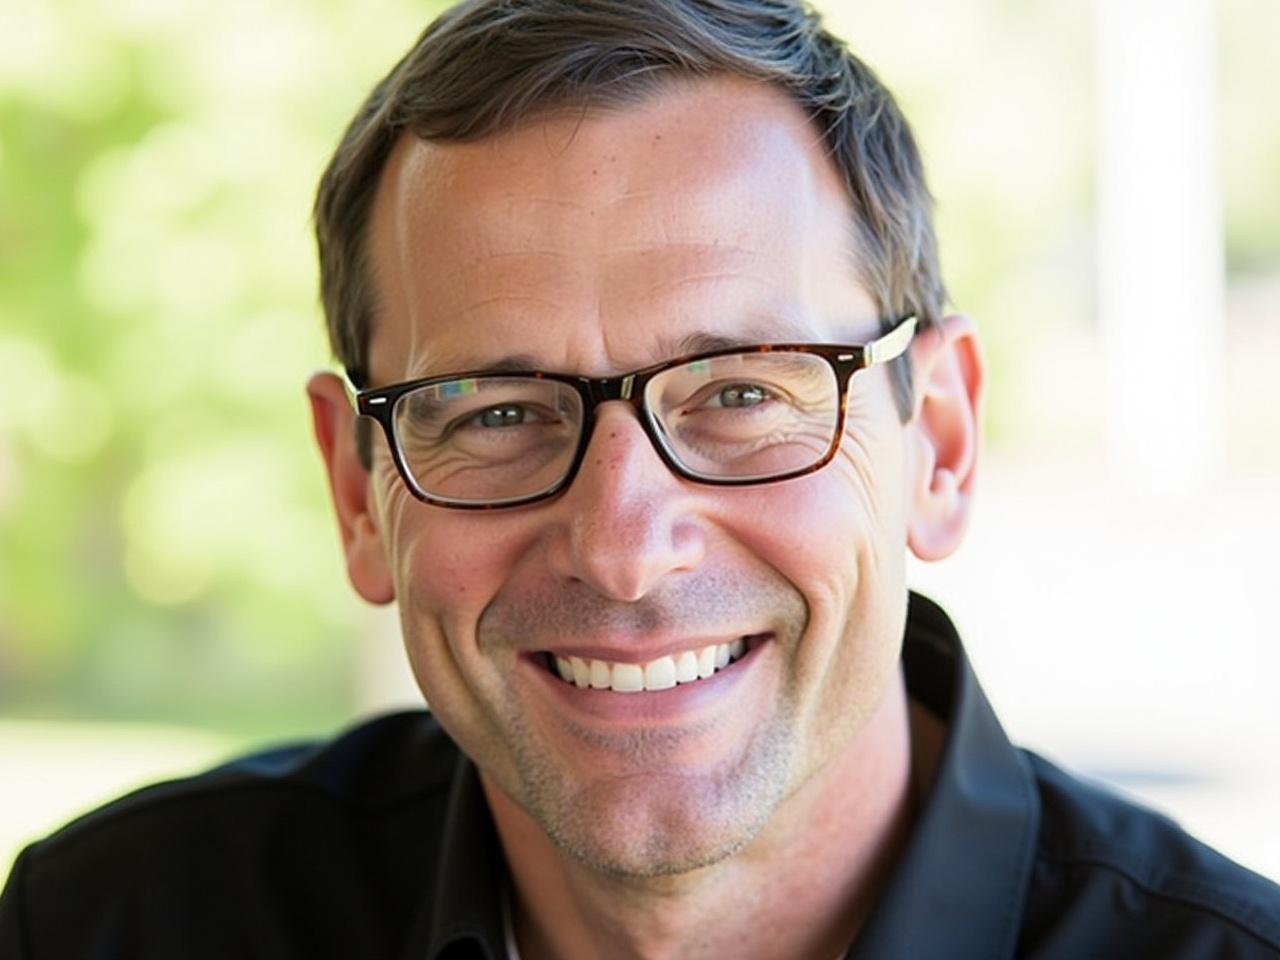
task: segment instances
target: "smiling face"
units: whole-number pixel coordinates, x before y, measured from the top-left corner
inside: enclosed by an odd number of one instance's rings
[[[682,481],[664,466],[628,405],[605,403],[580,472],[568,490],[551,501],[507,510],[459,511],[424,505],[410,497],[381,441],[375,448],[366,539],[378,547],[353,563],[353,577],[368,598],[396,597],[412,668],[436,717],[497,788],[529,814],[562,849],[596,868],[638,876],[676,872],[718,860],[745,845],[795,791],[855,741],[895,680],[905,609],[907,446],[883,367],[853,378],[841,451],[830,465],[812,475],[772,485],[725,488]],[[390,158],[377,195],[370,236],[381,313],[369,350],[372,384],[508,364],[603,377],[726,341],[864,342],[880,334],[875,307],[857,280],[848,201],[815,131],[785,95],[758,85],[718,79],[677,86],[626,110],[541,119],[472,144],[427,144],[406,135]]]

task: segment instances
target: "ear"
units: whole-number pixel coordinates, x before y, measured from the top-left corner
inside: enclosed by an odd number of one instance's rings
[[[924,331],[913,342],[911,353],[915,399],[912,420],[907,426],[908,446],[908,546],[922,560],[931,561],[945,558],[959,546],[967,525],[979,451],[979,427],[985,376],[984,362],[976,328],[968,317],[952,314]]]
[[[322,456],[337,517],[350,581],[359,595],[370,603],[385,604],[394,600],[394,588],[371,495],[370,474],[362,465],[357,453],[355,435],[355,415],[341,379],[333,373],[319,371],[309,379],[307,387],[312,413],[315,437]]]

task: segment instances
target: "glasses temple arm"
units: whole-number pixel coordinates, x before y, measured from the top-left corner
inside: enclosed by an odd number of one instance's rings
[[[893,360],[905,353],[915,334],[917,326],[917,317],[911,316],[902,320],[888,333],[866,345],[864,349],[864,362],[867,367]]]

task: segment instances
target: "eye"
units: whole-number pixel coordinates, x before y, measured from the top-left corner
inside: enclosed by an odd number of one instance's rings
[[[708,398],[707,406],[730,408],[738,408],[755,406],[765,402],[774,396],[773,392],[761,384],[748,382],[730,384],[720,388]]]
[[[487,407],[473,416],[472,423],[488,428],[518,426],[537,419],[526,405],[514,403],[507,403]]]

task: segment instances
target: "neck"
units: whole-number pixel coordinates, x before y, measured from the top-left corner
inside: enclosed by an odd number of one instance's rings
[[[746,959],[780,957],[832,960],[848,947],[870,911],[909,832],[912,818],[912,734],[904,688],[900,674],[868,724],[822,769],[783,801],[764,830],[739,853],[717,864],[675,876],[652,878],[616,877],[591,870],[556,849],[533,820],[483,774],[483,783],[513,879],[515,927],[522,960],[539,960],[611,957],[650,960],[735,956]]]

